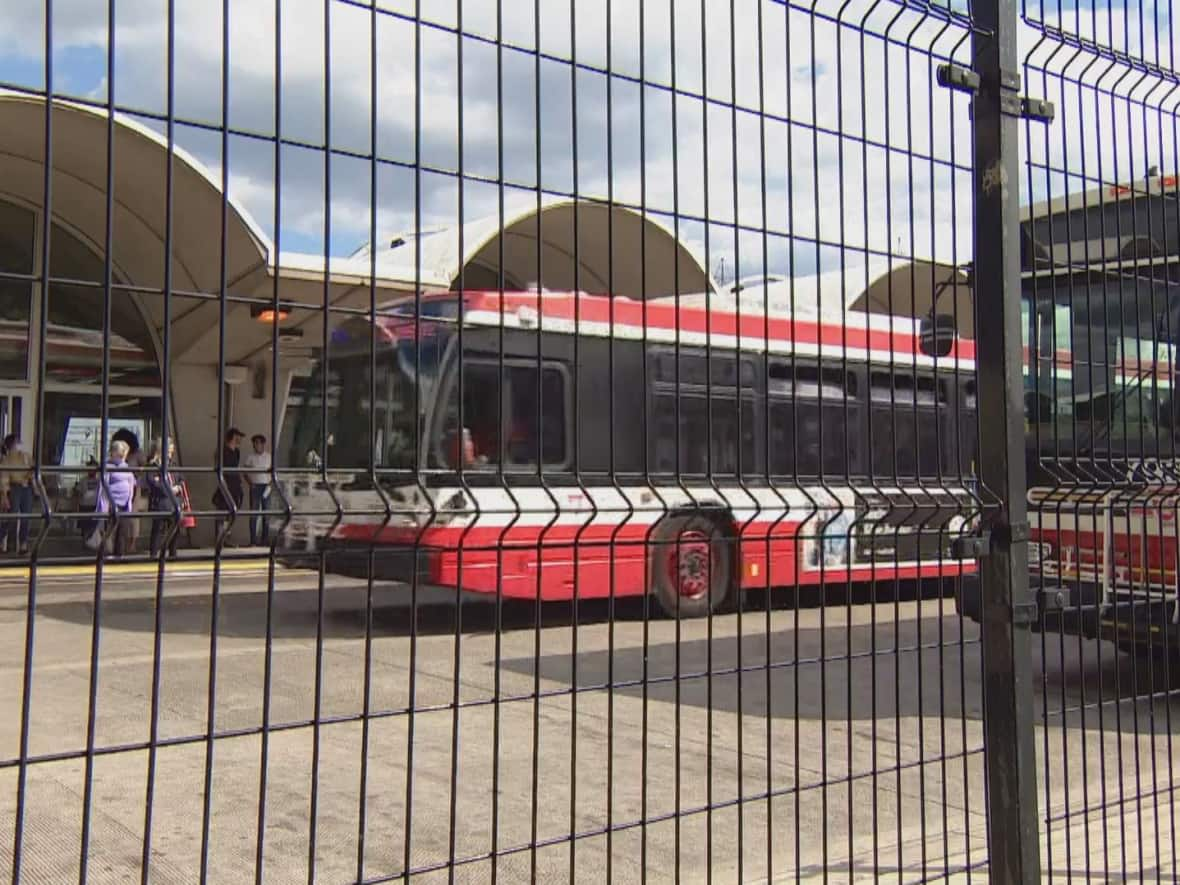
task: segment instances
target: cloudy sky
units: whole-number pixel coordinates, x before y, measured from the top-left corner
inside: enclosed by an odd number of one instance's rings
[[[501,192],[508,208],[536,203],[537,190],[614,199],[646,210],[673,224],[725,277],[761,273],[764,249],[772,271],[802,273],[863,265],[871,252],[962,261],[970,259],[970,131],[966,98],[936,87],[934,56],[968,59],[966,30],[954,16],[924,15],[887,0],[822,1],[806,10],[766,0],[538,0],[534,3],[487,0],[423,0],[420,22],[410,0],[377,0],[377,10],[342,0],[282,0],[228,0],[228,19],[211,0],[175,0],[171,65],[167,0],[115,0],[113,40],[106,5],[95,0],[55,0],[50,34],[54,92],[117,106],[162,131],[171,70],[177,141],[216,172],[227,167],[231,193],[287,251],[348,255],[371,236],[465,221],[495,212]],[[1124,54],[1173,68],[1171,29],[1166,7],[1136,6],[1134,14],[1055,4],[1042,10],[1033,0],[1020,36],[1028,91],[1059,104],[1054,125],[1029,127],[1024,200],[1084,187],[1080,174],[1111,180],[1141,177],[1150,163],[1174,169],[1176,135],[1164,78],[1124,65]],[[6,0],[0,7],[0,81],[10,87],[45,88],[45,0]],[[1052,34],[1057,28],[1099,49],[1066,46]],[[219,129],[224,121],[234,131],[224,157]],[[281,175],[275,175],[277,133]]]

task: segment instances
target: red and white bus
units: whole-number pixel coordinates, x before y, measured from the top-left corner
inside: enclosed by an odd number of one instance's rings
[[[315,468],[285,484],[294,515],[282,537],[288,551],[327,549],[329,568],[373,574],[513,598],[566,599],[651,594],[673,616],[702,616],[746,588],[952,577],[975,571],[975,563],[952,558],[952,541],[971,530],[978,507],[972,478],[976,440],[974,358],[970,341],[952,340],[936,355],[925,353],[916,321],[856,312],[832,319],[764,309],[761,296],[742,309],[741,294],[637,300],[580,293],[467,291],[426,296],[381,311],[376,322],[353,317],[332,330],[326,356],[290,397],[281,454],[291,466]]]
[[[1173,341],[1180,330],[1180,298],[1162,270],[1136,264],[1135,268],[1028,273],[1024,301],[1026,417],[1031,586],[1040,610],[1039,624],[1095,635],[1111,636],[1125,645],[1161,647],[1166,636],[1171,647],[1180,650],[1180,608],[1177,604],[1178,515],[1180,511],[1180,415],[1175,398],[1179,362]],[[977,600],[965,608],[977,615]]]

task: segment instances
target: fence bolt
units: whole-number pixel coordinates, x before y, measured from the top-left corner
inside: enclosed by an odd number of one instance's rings
[[[952,64],[942,64],[937,69],[937,79],[940,86],[974,94],[980,89],[980,79],[978,74],[968,68]]]
[[[1019,74],[1012,71],[1000,71],[999,77],[1001,110],[1004,114],[1045,123],[1051,123],[1055,116],[1055,108],[1052,102],[1040,99],[1024,97],[1014,94],[1020,92],[1021,80]],[[979,74],[970,68],[948,63],[939,66],[936,72],[938,84],[942,87],[975,95],[980,91],[982,81]]]
[[[1023,98],[1022,102],[1021,117],[1048,124],[1053,121],[1055,114],[1055,107],[1051,102],[1039,99]]]

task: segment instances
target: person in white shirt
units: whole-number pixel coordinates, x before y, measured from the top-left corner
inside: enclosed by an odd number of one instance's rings
[[[250,511],[265,511],[268,506],[271,476],[271,455],[267,449],[267,438],[261,434],[255,434],[252,438],[252,450],[244,455],[241,465],[246,471],[247,480],[250,486]],[[250,546],[266,546],[269,542],[269,532],[268,517],[264,512],[250,516],[249,522]]]

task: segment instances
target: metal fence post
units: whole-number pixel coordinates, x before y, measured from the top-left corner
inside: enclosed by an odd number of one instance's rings
[[[982,620],[988,836],[991,876],[994,882],[1039,882],[1039,835],[1031,664],[1031,621],[1036,611],[1029,598],[1025,448],[1022,369],[1018,130],[1021,111],[1017,42],[1018,8],[1016,0],[985,0],[975,4],[974,69],[980,80],[973,106],[975,198],[975,280],[979,425],[982,429],[980,452],[981,480],[1001,501],[991,528],[990,553],[981,559]]]

